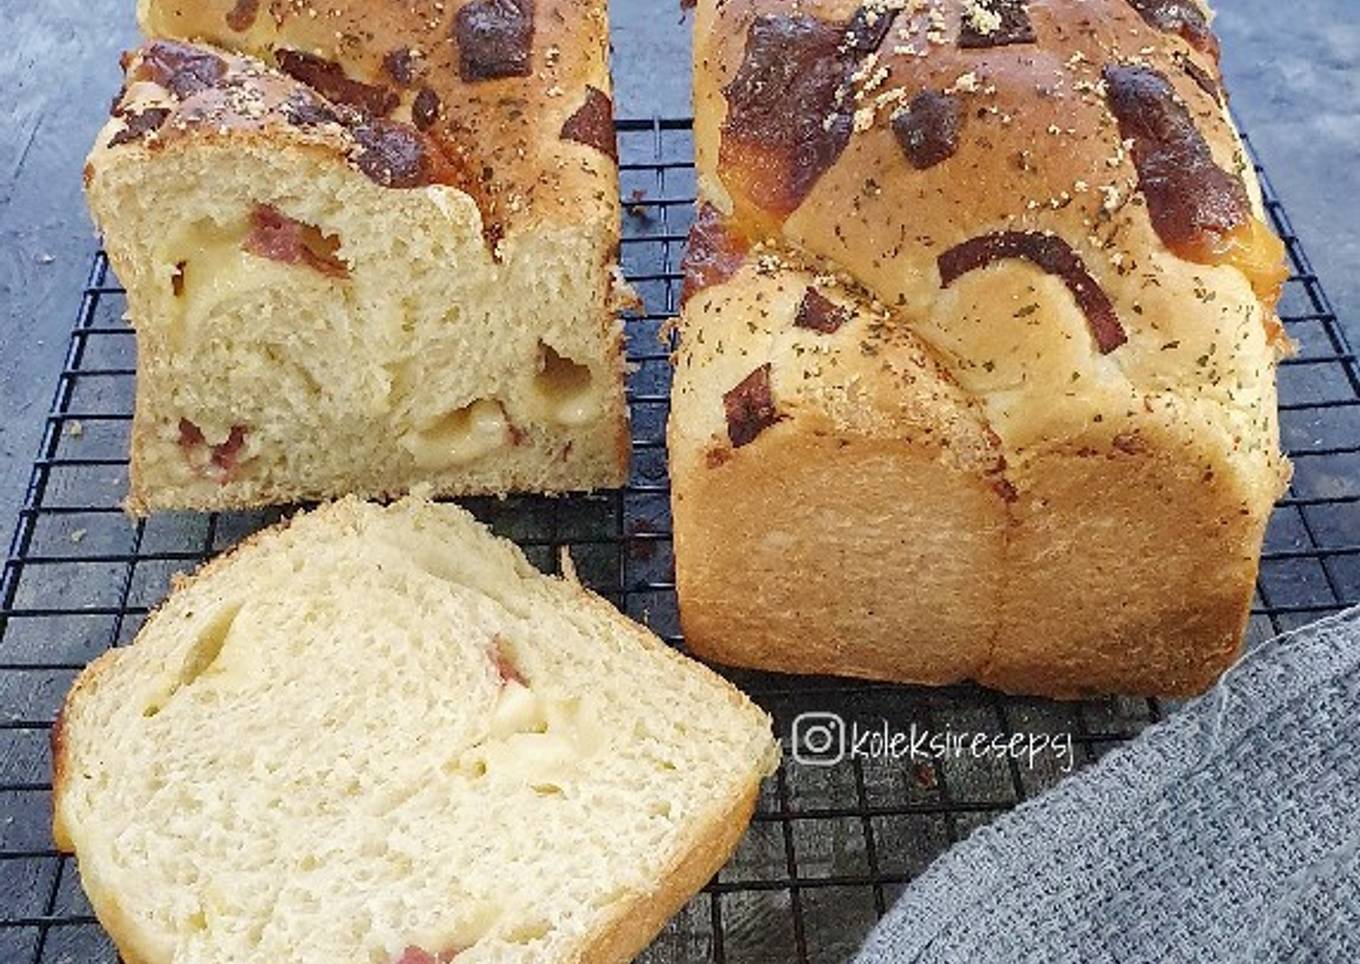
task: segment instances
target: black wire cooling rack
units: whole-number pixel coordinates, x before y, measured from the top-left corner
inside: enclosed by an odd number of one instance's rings
[[[164,514],[136,522],[121,513],[136,354],[122,296],[101,253],[95,260],[0,585],[0,960],[10,962],[114,962],[117,957],[82,896],[74,861],[55,852],[50,841],[50,727],[63,695],[79,669],[104,649],[130,640],[175,573],[186,571],[282,513]],[[895,731],[1070,735],[1077,767],[1141,731],[1160,714],[1156,702],[1121,698],[1070,704],[1008,697],[971,687],[928,689],[733,671],[727,674],[775,714],[786,763],[764,789],[756,818],[732,862],[674,920],[642,959],[651,963],[845,961],[903,886],[955,840],[1062,777],[1066,760],[1052,751],[1031,761],[963,756],[923,760],[850,757],[828,766],[799,763],[788,755],[791,722],[800,712],[833,712],[869,728],[886,722]],[[625,491],[561,499],[474,500],[469,507],[550,570],[562,545],[570,548],[583,579],[674,644],[681,645],[674,600],[664,430],[671,372],[660,333],[677,305],[680,260],[696,191],[690,121],[620,121],[624,269],[646,302],[627,324],[635,453],[631,482]],[[1281,310],[1300,352],[1280,369],[1281,428],[1297,473],[1270,527],[1248,639],[1252,643],[1360,601],[1360,370],[1317,278],[1267,180],[1266,207],[1289,249],[1293,269]]]

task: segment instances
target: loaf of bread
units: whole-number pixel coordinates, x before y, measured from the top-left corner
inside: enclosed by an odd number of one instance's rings
[[[237,507],[348,494],[390,495],[424,483],[445,494],[583,490],[622,484],[629,452],[619,305],[627,292],[617,276],[619,205],[603,0],[476,0],[450,4],[334,0],[299,3],[151,2],[141,3],[142,25],[154,39],[127,59],[127,84],[86,168],[89,200],[128,298],[140,352],[131,464],[130,509]]]
[[[701,204],[690,240],[669,433],[678,585],[683,629],[698,654],[737,665],[939,684],[972,679],[1009,691],[1069,697],[1088,693],[1187,694],[1205,689],[1235,657],[1249,609],[1265,523],[1290,471],[1278,448],[1275,362],[1289,346],[1274,311],[1285,275],[1283,246],[1263,222],[1258,187],[1228,115],[1208,12],[1192,0],[728,0],[699,0],[696,23],[696,136]]]
[[[778,761],[769,718],[726,682],[673,650],[572,580],[546,578],[459,508],[408,499],[385,509],[350,498],[259,536],[180,584],[131,645],[103,655],[75,682],[54,734],[55,838],[75,855],[92,906],[129,964],[288,962],[292,964],[430,964],[435,961],[599,964],[630,960],[727,858],[749,822],[760,782]]]

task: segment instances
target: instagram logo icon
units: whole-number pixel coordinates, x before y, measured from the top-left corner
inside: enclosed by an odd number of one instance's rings
[[[792,727],[792,755],[795,762],[804,765],[827,767],[836,765],[843,759],[846,749],[845,723],[838,714],[825,712],[806,712],[795,718]]]

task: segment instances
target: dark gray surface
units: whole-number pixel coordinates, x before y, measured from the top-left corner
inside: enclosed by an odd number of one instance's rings
[[[0,14],[7,37],[7,54],[0,58],[0,539],[7,543],[37,447],[96,242],[83,205],[81,169],[86,151],[106,116],[110,99],[119,86],[118,52],[136,41],[132,0],[44,0],[34,3],[0,0]]]
[[[1223,0],[1216,26],[1223,40],[1224,66],[1236,115],[1259,153],[1355,346],[1360,340],[1360,174],[1360,17],[1360,2],[1346,0]]]
[[[94,245],[80,194],[80,165],[118,83],[117,53],[135,41],[132,0],[49,0],[28,4],[3,2],[9,53],[0,62],[0,538],[6,538],[25,485]],[[1360,155],[1360,27],[1353,19],[1355,0],[1222,0],[1218,26],[1225,42],[1225,64],[1235,108],[1268,167],[1354,342],[1360,340],[1360,280],[1352,269],[1360,259],[1360,176],[1354,159]],[[688,22],[682,21],[677,0],[612,0],[618,109],[621,116],[677,115],[689,112]]]

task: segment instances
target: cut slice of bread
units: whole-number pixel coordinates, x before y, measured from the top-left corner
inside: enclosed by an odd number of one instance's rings
[[[92,906],[127,961],[139,964],[383,964],[424,962],[608,962],[630,960],[730,855],[753,813],[759,783],[778,761],[769,718],[726,681],[676,652],[571,579],[550,579],[457,507],[409,499],[385,508],[348,498],[271,529],[182,582],[130,646],[103,655],[76,681],[54,733],[54,835],[61,849],[75,853]]]
[[[453,155],[401,110],[380,118],[339,102],[253,58],[195,44],[156,39],[128,56],[126,87],[86,166],[88,200],[127,298],[138,347],[137,396],[131,442],[129,509],[138,514],[165,508],[223,508],[349,496],[393,497],[427,484],[438,494],[570,491],[614,487],[625,481],[629,448],[616,262],[619,232],[615,161],[602,150],[570,140],[556,147],[573,155],[572,172],[593,182],[598,203],[564,218],[496,216],[509,201],[489,196],[476,159]]]

